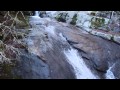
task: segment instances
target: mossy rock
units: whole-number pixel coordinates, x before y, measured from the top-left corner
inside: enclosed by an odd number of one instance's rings
[[[77,18],[77,14],[76,13],[73,17],[71,22],[70,23],[70,24],[75,25],[76,25]]]
[[[4,61],[5,62],[0,63],[0,79],[8,79],[13,78],[12,74],[11,73],[12,67],[15,66],[9,63]]]
[[[16,68],[16,64],[17,62],[16,61],[18,60],[11,60],[11,62],[6,61],[2,62],[0,62],[0,79],[23,79],[21,77],[13,74],[13,69]]]
[[[62,13],[58,14],[55,18],[57,21],[62,22],[66,22],[66,19],[67,13]]]
[[[98,17],[93,17],[91,20],[91,27],[97,29],[100,27],[104,26],[105,24],[105,19],[103,18],[98,18],[100,17],[96,18]]]

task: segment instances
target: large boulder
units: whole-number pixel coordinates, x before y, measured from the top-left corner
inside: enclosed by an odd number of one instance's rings
[[[112,65],[111,70],[116,78],[116,79],[120,79],[120,68],[119,70],[120,66],[120,59],[119,59]]]
[[[7,58],[9,58],[13,59],[14,64],[13,66],[7,65],[0,64],[0,72],[4,73],[2,74],[1,78],[8,73],[6,77],[4,78],[16,78],[31,79],[29,78],[36,79],[75,79],[76,75],[75,71],[79,71],[79,75],[85,75],[89,73],[85,71],[85,70],[90,71],[93,73],[93,76],[98,76],[98,78],[105,78],[104,76],[107,72],[107,71],[113,63],[119,63],[120,53],[120,47],[119,45],[115,43],[96,36],[91,35],[88,33],[82,31],[85,31],[84,28],[81,29],[69,24],[65,23],[59,22],[45,18],[33,17],[32,16],[29,20],[32,28],[31,28],[27,38],[23,41],[27,44],[27,49],[23,48],[21,48],[19,54],[20,54],[18,59],[17,55],[13,55],[17,52],[14,52],[10,49],[5,49],[7,50],[3,53],[5,54]],[[113,72],[116,78],[120,78],[119,74],[120,75],[117,71],[119,68],[119,64],[117,64],[114,68]],[[111,36],[102,34],[97,32],[91,32],[94,34],[98,35],[102,37],[105,36],[109,39]],[[82,67],[78,70],[75,65]],[[68,62],[69,58],[72,62],[72,64]],[[77,61],[73,62],[73,60],[78,60],[78,64]],[[75,17],[72,13],[71,17]],[[67,54],[64,53],[64,51],[67,51]],[[84,66],[87,69],[84,70]],[[5,72],[2,72],[4,68]],[[13,58],[10,57],[12,56]],[[17,56],[17,61],[16,59]]]
[[[90,33],[97,36],[104,38],[108,40],[112,40],[113,36],[113,35],[108,33],[102,32],[96,30],[92,30]]]
[[[57,31],[61,31],[65,37],[66,37],[68,42],[75,48],[79,50],[79,51],[85,53],[83,54],[82,54],[84,58],[88,59],[88,60],[92,61],[93,65],[93,67],[99,71],[104,72],[104,74],[107,70],[109,66],[108,63],[111,63],[116,61],[116,58],[119,58],[119,52],[120,46],[116,44],[113,42],[103,39],[102,38],[87,34],[79,32],[82,31],[76,28],[72,29],[70,29],[71,26],[66,26],[69,28],[64,27],[59,27],[58,26]],[[104,37],[109,39],[112,37],[106,34],[105,36],[107,37]],[[100,36],[102,37],[101,34]]]
[[[120,44],[120,35],[115,35],[113,38],[114,41]]]
[[[92,18],[92,16],[88,15],[88,12],[84,11],[80,11],[77,15],[76,27],[77,26],[81,27],[81,26],[89,28],[91,24],[91,22],[90,22]]]
[[[25,52],[27,51],[22,50],[21,52],[24,54],[20,55],[20,58],[17,60],[15,65],[13,69],[12,67],[12,73],[13,77],[18,77],[20,79],[49,79],[50,77],[49,71],[50,73],[48,65],[41,60],[42,59],[38,57],[38,56],[31,53]]]
[[[79,27],[92,28],[100,29],[107,30],[107,26],[109,23],[109,19],[104,17],[98,17],[97,14],[99,12],[89,11],[46,11],[47,16],[51,17],[52,18],[56,18],[58,21],[65,22],[75,25]]]
[[[54,18],[58,15],[59,11],[46,11],[46,15],[51,18]]]

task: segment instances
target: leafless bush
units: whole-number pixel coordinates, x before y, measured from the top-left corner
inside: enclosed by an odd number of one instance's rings
[[[16,45],[20,45],[24,47],[26,46],[20,41],[22,40],[18,40],[17,33],[16,29],[15,24],[18,20],[18,14],[21,14],[23,19],[26,21],[26,19],[24,13],[21,11],[16,11],[18,12],[14,11],[5,11],[4,17],[2,17],[3,19],[1,23],[0,21],[0,50],[1,48],[0,53],[0,59],[1,59],[0,61],[5,60],[9,61],[12,59],[8,57],[7,56],[9,55],[5,55],[5,50],[10,50],[16,54],[18,56],[20,53],[20,51],[18,50],[19,49],[15,47],[15,43]],[[14,17],[12,14],[10,14],[14,12],[15,13]],[[12,53],[10,52],[8,53],[6,54],[8,54]]]

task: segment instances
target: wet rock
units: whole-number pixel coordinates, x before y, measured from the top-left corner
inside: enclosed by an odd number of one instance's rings
[[[71,79],[75,79],[76,78],[75,74],[74,69],[71,64],[67,62],[67,59],[65,53],[64,55],[64,51],[66,51],[70,50],[70,47],[75,48],[78,53],[81,57],[85,63],[85,64],[94,74],[100,78],[105,78],[103,76],[109,68],[109,64],[113,64],[113,63],[117,62],[120,57],[120,46],[117,44],[113,42],[107,40],[103,38],[110,39],[112,39],[110,35],[105,33],[105,35],[96,31],[91,31],[92,35],[83,32],[79,29],[71,25],[72,26],[68,25],[65,24],[52,21],[42,18],[42,19],[34,17],[35,18],[31,18],[30,22],[32,26],[33,27],[25,40],[26,44],[27,42],[28,49],[27,51],[23,50],[22,53],[16,63],[16,67],[12,70],[12,74],[16,77],[19,77],[25,79]],[[117,66],[114,67],[114,76],[115,74],[117,78],[119,78],[119,74],[117,71],[119,67],[116,63]],[[99,34],[102,37],[97,37]],[[38,24],[42,22],[44,23],[40,24]],[[44,24],[48,23],[47,24],[47,25]],[[96,35],[98,35],[97,36],[93,36]]]
[[[77,20],[76,24],[77,26],[81,26],[88,27],[89,28],[91,24],[89,21],[91,21],[92,17],[87,14],[87,12],[82,11],[78,13],[77,16]],[[87,22],[87,23],[86,24],[86,22]]]
[[[113,38],[113,40],[117,42],[118,43],[120,43],[120,36],[119,35],[115,35]]]
[[[41,29],[40,30],[31,32],[30,37],[27,39],[30,39],[26,42],[28,42],[28,48],[30,48],[29,52],[33,53],[37,55],[38,55],[38,57],[42,59],[43,62],[47,62],[45,63],[49,66],[50,74],[50,78],[55,79],[74,79],[75,77],[72,70],[70,69],[72,68],[66,61],[66,59],[63,53],[62,54],[62,49],[64,49],[62,42],[60,42],[58,38],[53,37],[53,35],[51,35],[52,33],[47,33],[49,32],[48,30],[46,34],[46,31]],[[67,48],[67,45],[63,45],[66,46]],[[37,33],[32,33],[35,32]],[[46,37],[47,34],[47,38]],[[39,33],[40,32],[42,33]]]
[[[21,55],[19,60],[17,60],[16,65],[12,70],[12,73],[14,77],[19,77],[23,79],[49,79],[50,78],[49,75],[49,68],[47,64],[43,62],[40,58],[37,58],[39,57],[31,53],[27,53],[24,51],[21,52],[25,54]]]
[[[46,12],[47,11],[40,11],[40,15],[38,16],[42,17],[40,18],[47,17]]]
[[[92,30],[91,34],[92,33],[94,35],[99,36],[108,40],[111,40],[112,36],[113,35],[105,33]]]
[[[79,51],[85,53],[83,54],[84,56],[82,57],[88,58],[86,59],[91,60],[94,65],[91,67],[93,67],[100,72],[101,72],[105,73],[109,66],[108,65],[108,61],[109,63],[116,62],[112,60],[116,60],[114,59],[119,58],[119,53],[120,46],[112,42],[106,40],[99,37],[98,37],[88,34],[83,33],[76,29],[75,28],[73,32],[73,29],[65,28],[65,32],[64,29],[64,27],[60,28],[59,27],[59,32],[60,30],[67,39],[69,43],[69,41],[72,42],[76,42],[71,44],[74,48],[75,48],[79,50]],[[110,39],[111,37],[112,36],[108,34],[104,35],[107,37],[104,37]],[[95,31],[91,32],[94,34],[98,33],[99,34],[96,30],[96,33]],[[119,49],[117,49],[118,47]]]
[[[51,18],[55,18],[58,14],[59,11],[46,11],[46,15]]]
[[[111,70],[113,73],[116,79],[120,79],[120,60],[116,61],[118,62],[115,62],[115,64],[112,68]]]
[[[119,34],[120,30],[120,26],[116,26],[118,27],[114,27],[113,31],[116,32],[118,32]]]
[[[33,15],[33,12],[31,11],[23,11],[24,15],[30,15],[28,16]]]
[[[67,44],[63,45],[62,42],[58,41],[57,41],[53,39],[55,41],[53,42],[52,43],[53,48],[51,50],[50,47],[45,55],[46,58],[50,60],[47,60],[48,64],[49,65],[51,70],[52,70],[51,75],[52,78],[55,79],[53,78],[58,79],[75,79],[74,71],[73,70],[71,66],[72,65],[68,65],[70,64],[66,61],[66,58],[63,52],[62,52],[64,48],[65,48],[65,49],[69,47]]]

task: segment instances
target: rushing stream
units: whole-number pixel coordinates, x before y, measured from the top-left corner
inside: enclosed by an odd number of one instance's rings
[[[39,11],[35,11],[35,15],[33,16],[39,16]]]
[[[74,47],[70,46],[70,49],[61,51],[63,52],[65,57],[66,57],[66,61],[73,67],[74,71],[74,73],[77,79],[99,79],[99,77],[98,76],[93,74],[91,70],[88,68],[83,59],[78,52],[78,50],[73,48]],[[53,37],[56,38],[57,34],[56,35],[55,27],[53,26],[45,26],[45,31]],[[115,78],[112,72],[110,71],[111,67],[107,70],[106,77],[106,79],[114,79]],[[63,33],[59,33],[60,39],[61,37],[61,43],[63,41],[67,43],[66,37],[65,39],[62,34]],[[35,11],[35,15],[33,15],[39,17],[39,12],[37,11]],[[28,42],[31,44],[33,43]]]
[[[74,69],[75,74],[77,79],[97,79],[97,78],[86,65],[82,58],[79,54],[77,50],[71,47],[70,48],[69,50],[65,50],[64,53],[67,58],[67,60],[69,63],[70,64],[71,64]],[[63,41],[68,41],[66,39],[62,34],[61,32],[60,34],[59,34],[61,38]]]
[[[115,79],[115,77],[111,70],[112,68],[115,64],[114,64],[110,67],[109,68],[107,71],[106,75],[106,79]]]
[[[68,61],[72,66],[74,68],[75,74],[78,80],[79,79],[97,79],[95,75],[93,74],[92,73],[88,67],[86,65],[83,60],[79,55],[77,51],[78,50],[76,50],[71,47],[71,49],[67,51],[64,51],[64,53],[68,59]]]

